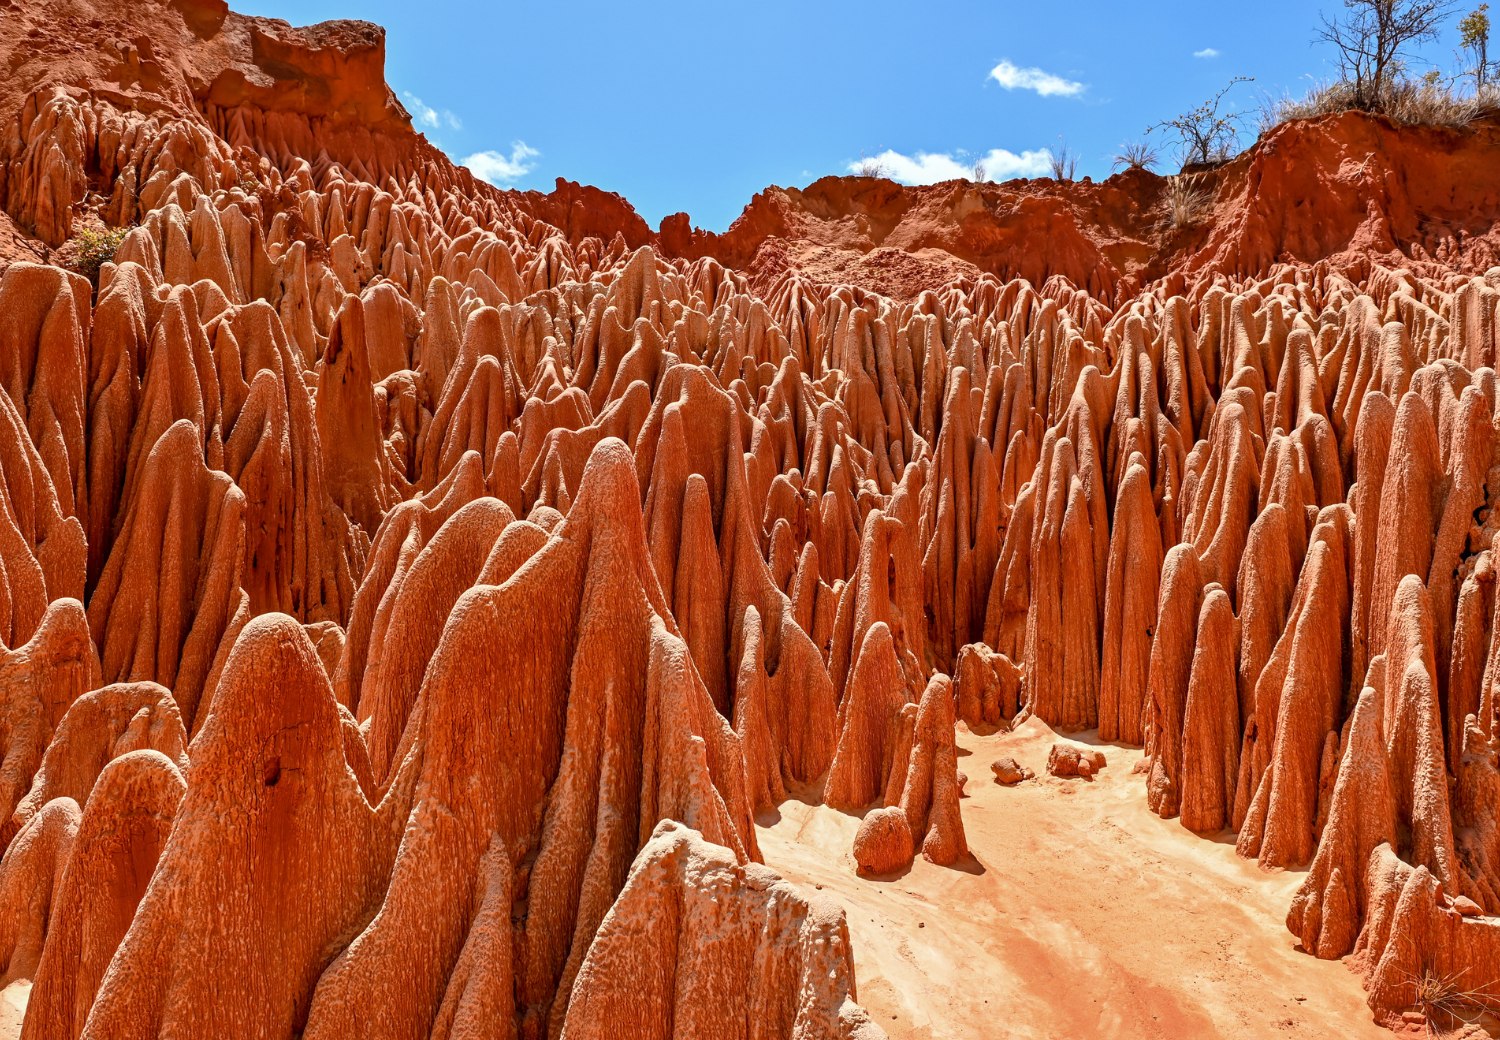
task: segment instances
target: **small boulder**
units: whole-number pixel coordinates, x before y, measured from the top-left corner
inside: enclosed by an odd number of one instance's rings
[[[1033,777],[1033,771],[1021,765],[1012,757],[1007,756],[996,760],[992,763],[991,768],[997,783],[1008,786],[1012,786]]]
[[[1456,896],[1451,901],[1451,908],[1463,917],[1476,917],[1483,916],[1483,910],[1476,902],[1465,896]]]
[[[1106,764],[1105,756],[1100,751],[1071,744],[1057,743],[1050,749],[1047,765],[1047,771],[1054,776],[1091,778],[1101,770]]]
[[[872,810],[863,820],[853,842],[853,852],[858,874],[891,874],[912,865],[915,853],[912,833],[905,813],[899,806],[891,806]]]

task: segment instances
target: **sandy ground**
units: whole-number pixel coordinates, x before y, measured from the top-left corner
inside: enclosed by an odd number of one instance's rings
[[[20,1035],[24,1014],[31,988],[31,982],[26,980],[16,980],[0,991],[0,1040],[12,1040]]]
[[[1045,757],[1056,736],[1034,719],[1012,733],[978,737],[959,727],[960,767],[970,778],[962,812],[972,858],[959,869],[937,867],[920,858],[904,876],[879,881],[857,878],[849,851],[859,820],[828,808],[791,801],[760,821],[759,841],[766,862],[789,879],[832,893],[847,909],[855,956],[859,1000],[895,1040],[986,1038],[1278,1038],[1282,1040],[1390,1040],[1393,1035],[1372,1024],[1357,977],[1340,962],[1323,962],[1301,952],[1282,922],[1301,873],[1266,872],[1236,856],[1229,834],[1202,839],[1146,809],[1139,750],[1104,746],[1109,764],[1095,781],[1046,777]],[[1037,779],[1007,789],[993,782],[989,764],[1007,754],[1037,772]]]

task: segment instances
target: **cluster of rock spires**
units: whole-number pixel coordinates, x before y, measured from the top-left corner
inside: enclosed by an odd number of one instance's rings
[[[358,22],[296,29],[188,0],[87,13],[31,0],[6,13],[0,203],[49,260],[88,221],[130,229],[94,280],[47,263],[9,262],[0,287],[0,976],[33,980],[25,1040],[167,1036],[594,1037],[629,1017],[644,1035],[880,1037],[858,1005],[843,911],[761,866],[754,817],[796,793],[863,816],[850,866],[879,875],[967,857],[954,726],[993,730],[1023,716],[1147,749],[1149,807],[1199,833],[1235,832],[1240,854],[1269,867],[1309,867],[1287,925],[1320,958],[1356,954],[1378,1020],[1397,1025],[1427,976],[1500,986],[1500,644],[1493,555],[1500,280],[1486,236],[1500,214],[1414,218],[1392,175],[1361,214],[1299,233],[1251,204],[1314,132],[1334,155],[1400,135],[1363,115],[1284,131],[1219,177],[1220,217],[1196,244],[1145,231],[1130,255],[1075,227],[1072,251],[1048,271],[1043,241],[962,259],[991,265],[904,295],[816,277],[752,217],[717,240],[669,222],[655,236],[609,197],[564,185],[551,197],[492,191],[415,136],[382,78],[383,36]],[[1500,190],[1490,130],[1458,143],[1477,198]],[[1347,195],[1406,154],[1390,149],[1320,170]],[[1099,192],[1146,222],[1158,179],[1133,173]],[[1048,199],[1034,228],[1083,203],[1061,186],[953,190]],[[1090,775],[1103,758],[1060,745],[1055,773]]]

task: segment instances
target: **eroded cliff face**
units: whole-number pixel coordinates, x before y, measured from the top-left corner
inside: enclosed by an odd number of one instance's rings
[[[1356,115],[1280,127],[1239,160],[1199,175],[1215,201],[1201,225],[1169,227],[1161,177],[910,188],[853,178],[763,193],[724,236],[670,218],[654,233],[618,197],[563,182],[552,194],[496,192],[427,145],[384,83],[382,30],[352,21],[295,29],[201,0],[129,5],[22,0],[0,27],[0,668],[0,974],[34,981],[23,1037],[587,1037],[633,1015],[645,1035],[877,1037],[858,1000],[843,913],[761,867],[755,817],[796,793],[866,817],[851,853],[875,874],[967,858],[955,725],[998,727],[1023,715],[1148,749],[1141,798],[1195,832],[1234,832],[1240,853],[1270,867],[1311,867],[1287,920],[1310,954],[1358,957],[1377,1018],[1399,1024],[1427,972],[1483,990],[1500,977],[1500,856],[1494,517],[1500,129],[1419,132]],[[54,265],[80,227],[130,228],[94,281]]]

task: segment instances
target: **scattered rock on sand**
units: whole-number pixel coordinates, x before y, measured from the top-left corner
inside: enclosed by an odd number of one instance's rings
[[[1097,750],[1070,744],[1055,743],[1049,752],[1047,766],[1047,770],[1051,775],[1064,778],[1071,777],[1091,778],[1105,766],[1106,762],[1104,754]]]
[[[1021,765],[1012,757],[1006,756],[996,760],[990,765],[997,783],[1008,786],[1012,786],[1034,777],[1034,772],[1028,768]]]

